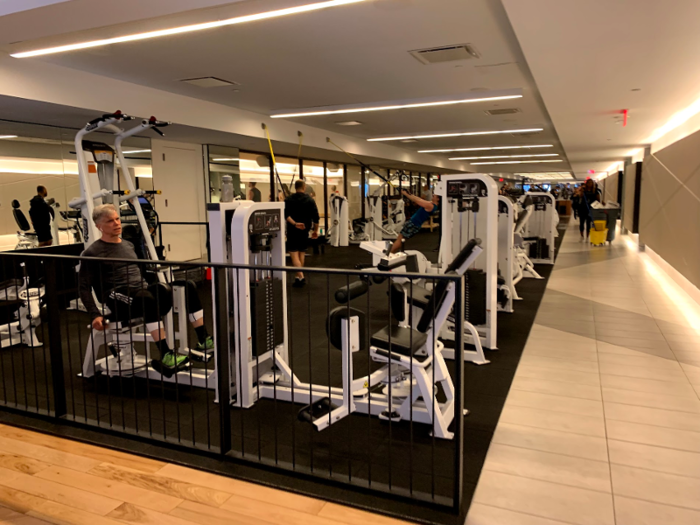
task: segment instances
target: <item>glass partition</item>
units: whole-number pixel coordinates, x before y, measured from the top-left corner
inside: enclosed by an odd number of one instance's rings
[[[241,174],[241,163],[238,149],[233,147],[223,146],[209,145],[205,148],[208,161],[208,169],[209,191],[208,202],[216,203],[220,202],[221,190],[221,178],[225,175],[231,176],[233,181],[234,195],[244,199],[247,191],[246,186],[242,181]]]
[[[37,193],[37,186],[44,186],[47,191],[47,199],[54,211],[55,230],[52,234],[53,245],[73,243],[80,239],[75,237],[75,212],[67,204],[81,194],[74,140],[77,130],[44,125],[20,123],[0,120],[0,250],[14,249],[19,240],[17,233],[20,227],[14,215],[12,203],[16,200],[22,213],[18,217],[24,216],[28,223],[29,231],[34,231],[29,212],[29,202]],[[129,175],[137,188],[152,189],[151,153],[150,138],[132,137],[124,141],[124,151],[129,162]],[[114,134],[97,132],[88,136],[89,140],[114,146]],[[125,189],[124,175],[116,160],[117,166],[116,189]],[[89,162],[95,162],[90,152],[79,152],[85,155]]]
[[[241,181],[245,195],[244,199],[265,202],[273,200],[271,193],[270,182],[270,161],[269,156],[252,153],[240,152],[240,173]]]

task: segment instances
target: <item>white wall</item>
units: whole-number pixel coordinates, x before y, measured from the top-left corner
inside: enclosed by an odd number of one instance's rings
[[[153,188],[162,191],[161,195],[155,195],[155,204],[160,220],[166,222],[206,222],[203,149],[202,145],[172,142],[154,139],[151,143],[152,154]],[[173,261],[186,261],[206,259],[206,228],[201,226],[190,226],[164,225],[163,230],[163,242],[166,249],[166,258]]]

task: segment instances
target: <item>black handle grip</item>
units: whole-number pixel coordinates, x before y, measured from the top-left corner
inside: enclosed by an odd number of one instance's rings
[[[367,282],[363,281],[356,281],[347,286],[338,289],[335,293],[335,298],[338,303],[345,304],[351,300],[367,293],[369,286]]]

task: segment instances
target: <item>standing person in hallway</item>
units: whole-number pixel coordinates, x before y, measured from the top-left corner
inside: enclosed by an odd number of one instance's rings
[[[585,238],[588,238],[590,230],[592,227],[592,219],[591,204],[596,201],[601,202],[601,193],[596,184],[592,179],[588,179],[581,188],[579,193],[578,208],[578,214],[580,222],[580,230],[581,240],[584,240],[584,228],[585,230]]]
[[[287,222],[287,247],[294,267],[303,268],[305,261],[305,253],[309,243],[309,231],[311,231],[311,238],[317,239],[320,219],[318,209],[314,200],[305,193],[306,187],[305,181],[300,179],[294,183],[295,193],[285,199],[285,218]],[[297,271],[293,287],[303,287],[306,283],[303,271]]]
[[[248,200],[258,203],[256,202],[261,202],[261,194],[260,190],[256,188],[256,182],[249,182],[248,199]]]
[[[51,227],[51,223],[55,216],[54,211],[45,200],[49,192],[42,184],[37,187],[37,195],[30,200],[30,205],[29,214],[36,233],[39,247],[51,246],[53,242]]]

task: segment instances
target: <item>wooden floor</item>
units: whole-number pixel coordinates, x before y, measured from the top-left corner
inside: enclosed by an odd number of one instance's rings
[[[274,524],[297,525],[399,525],[403,522],[327,502],[141,457],[0,424],[0,524],[27,525],[43,525],[48,523],[90,525],[103,524],[122,525],[126,523],[150,525],[263,525]]]

